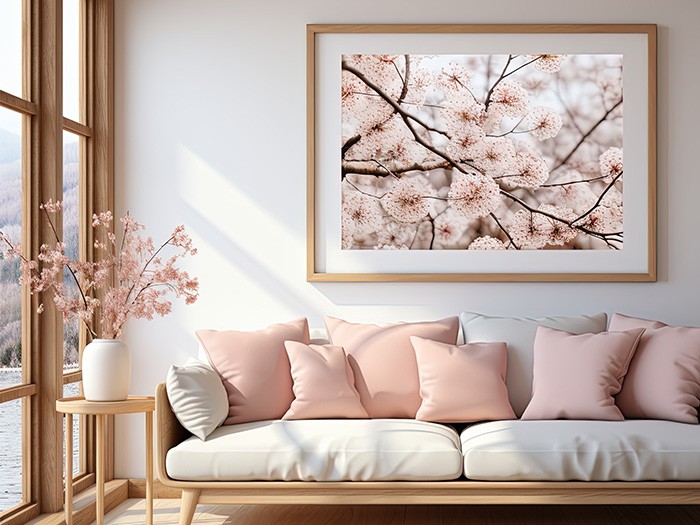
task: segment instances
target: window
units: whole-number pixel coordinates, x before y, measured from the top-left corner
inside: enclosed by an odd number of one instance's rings
[[[28,430],[24,423],[30,407],[28,397],[36,390],[35,385],[29,384],[23,343],[23,291],[17,280],[19,276],[19,261],[0,258],[0,419],[3,423],[0,427],[0,515],[27,503],[29,499],[25,486],[28,472],[23,462],[23,457],[27,449]],[[25,113],[14,108],[0,107],[0,230],[16,244],[23,240],[23,197],[24,193],[23,174],[26,167],[23,161],[23,145],[27,134]],[[22,0],[11,0],[0,3],[0,47],[3,51],[0,55],[0,91],[21,97],[28,87],[23,84],[23,28],[24,6]]]
[[[0,230],[15,243],[21,243],[24,256],[36,259],[40,244],[53,242],[52,234],[37,206],[51,199],[65,202],[59,228],[68,256],[93,257],[90,218],[94,211],[113,210],[112,53],[113,0],[4,0],[0,1],[0,201]],[[0,442],[0,525],[25,523],[39,514],[62,509],[64,483],[72,483],[75,493],[94,483],[94,439],[91,420],[74,417],[74,468],[71,479],[63,480],[63,424],[55,415],[55,399],[80,395],[80,351],[86,343],[86,332],[76,323],[64,324],[49,298],[32,297],[18,284],[19,262],[0,258]],[[40,301],[47,307],[42,315],[36,312]],[[73,286],[67,275],[66,286]]]

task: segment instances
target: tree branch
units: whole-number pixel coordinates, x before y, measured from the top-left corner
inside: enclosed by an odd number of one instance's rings
[[[371,175],[380,177],[384,177],[392,175],[401,174],[411,171],[430,171],[436,169],[448,169],[452,166],[446,161],[443,162],[439,161],[431,163],[420,164],[416,163],[410,165],[400,166],[390,171],[382,165],[376,166],[367,165],[371,162],[379,164],[375,159],[366,161],[356,160],[343,161],[342,167],[343,177],[348,174]]]
[[[354,75],[374,91],[384,100],[400,115],[405,119],[411,119],[427,130],[430,131],[441,134],[449,138],[447,133],[433,128],[424,122],[418,117],[407,112],[395,101],[390,97],[378,86],[373,82],[367,78],[364,74],[354,67],[349,65],[346,61],[343,61],[341,65],[342,69],[351,73]]]
[[[499,220],[493,212],[491,212],[490,215],[499,227],[507,237],[514,248],[518,250],[520,249],[515,242],[510,234],[500,222]]]
[[[505,65],[501,73],[497,79],[491,87],[487,93],[484,104],[486,111],[491,103],[491,97],[496,86],[505,78],[507,70],[513,58],[513,55],[509,55]]]
[[[521,199],[510,193],[502,189],[500,189],[501,194],[514,201],[520,205],[531,213],[536,213],[565,224],[570,227],[578,230],[592,237],[597,238],[603,241],[609,246],[614,249],[620,249],[610,243],[613,242],[623,242],[615,238],[621,236],[621,232],[604,233],[596,232],[585,227],[573,224],[579,219],[568,221],[553,214],[533,208]]]
[[[586,212],[572,222],[573,223],[578,222],[582,220],[596,209],[600,204],[605,196],[608,192],[615,184],[623,174],[625,171],[621,171],[610,183],[603,191],[598,198],[594,205]]]
[[[87,310],[88,307],[86,297],[81,285],[75,273],[68,263],[64,265],[68,270],[79,292],[85,308]],[[61,244],[61,242],[56,229],[47,210],[44,208],[42,208],[53,233],[58,244]],[[87,320],[83,320],[88,330],[93,337],[96,337],[96,334],[93,330],[88,324]],[[63,253],[63,250],[60,251]]]
[[[360,141],[362,137],[360,134],[358,134],[354,136],[349,138],[343,145],[341,149],[341,158],[344,159],[346,154],[349,149]]]
[[[408,87],[410,72],[410,55],[406,54],[404,55],[405,65],[405,74],[403,78],[403,84],[401,93],[398,100],[399,104],[403,103],[408,93]],[[395,63],[394,64],[396,68],[398,74],[398,69]]]
[[[591,128],[584,134],[578,142],[572,149],[549,173],[552,173],[560,168],[570,160],[570,159],[579,148],[588,138],[608,117],[618,106],[622,104],[623,101],[622,98],[608,110],[605,113],[597,122],[593,124]]]
[[[504,75],[503,78],[505,78],[511,75],[529,65],[541,59],[541,55],[521,65],[520,66]],[[516,55],[511,58],[515,58],[519,55]]]
[[[606,176],[602,176],[594,178],[582,180],[578,180],[559,183],[545,184],[539,186],[541,187],[559,187],[577,184],[584,183],[588,183],[601,180],[606,178]]]

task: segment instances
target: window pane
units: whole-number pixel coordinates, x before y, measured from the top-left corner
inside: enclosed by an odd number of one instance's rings
[[[81,442],[80,435],[81,426],[83,422],[83,416],[73,415],[73,432],[72,437],[73,467],[72,471],[74,477],[82,472],[80,461]],[[63,390],[63,397],[76,397],[80,395],[79,386],[79,382],[75,382],[64,385]],[[64,416],[63,425],[63,454],[64,466],[66,454],[65,445],[65,418]],[[63,472],[65,482],[65,466]]]
[[[0,231],[11,240],[13,244],[21,243],[22,201],[22,115],[0,107]],[[0,387],[21,383],[21,288],[18,282],[20,268],[18,259],[8,260],[0,254],[0,331]]]
[[[80,0],[63,0],[63,116],[80,122],[80,21]]]
[[[22,400],[19,399],[0,404],[0,443],[0,512],[17,505],[23,502],[22,493]]]
[[[20,97],[22,97],[22,0],[1,0],[0,5],[0,51],[0,89]]]
[[[65,253],[69,259],[78,259],[79,241],[79,155],[80,140],[78,136],[64,130],[63,135],[63,239],[66,245]],[[79,339],[78,320],[68,323],[64,323],[64,370],[78,369],[79,345]],[[66,268],[64,272],[64,283],[69,295],[79,296],[79,290],[72,275]]]

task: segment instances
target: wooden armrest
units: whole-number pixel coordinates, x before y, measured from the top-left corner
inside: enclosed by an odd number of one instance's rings
[[[168,485],[171,480],[167,475],[166,470],[166,455],[169,450],[183,441],[190,436],[189,432],[181,426],[174,413],[168,399],[165,384],[161,383],[157,385],[155,394],[156,412],[157,459],[156,463],[158,476],[164,485]]]

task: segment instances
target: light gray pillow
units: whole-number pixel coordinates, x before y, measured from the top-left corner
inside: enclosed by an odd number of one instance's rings
[[[166,382],[166,389],[171,406],[178,420],[189,432],[203,440],[224,422],[228,415],[229,406],[227,394],[220,377],[211,366],[194,358],[189,358],[183,366],[172,365],[168,372]]]
[[[470,312],[461,312],[460,319],[465,343],[480,342],[505,342],[508,347],[506,380],[510,402],[517,416],[521,416],[532,397],[533,371],[533,350],[535,334],[539,325],[576,334],[605,332],[608,316],[604,313],[590,315],[531,318],[493,317]]]

